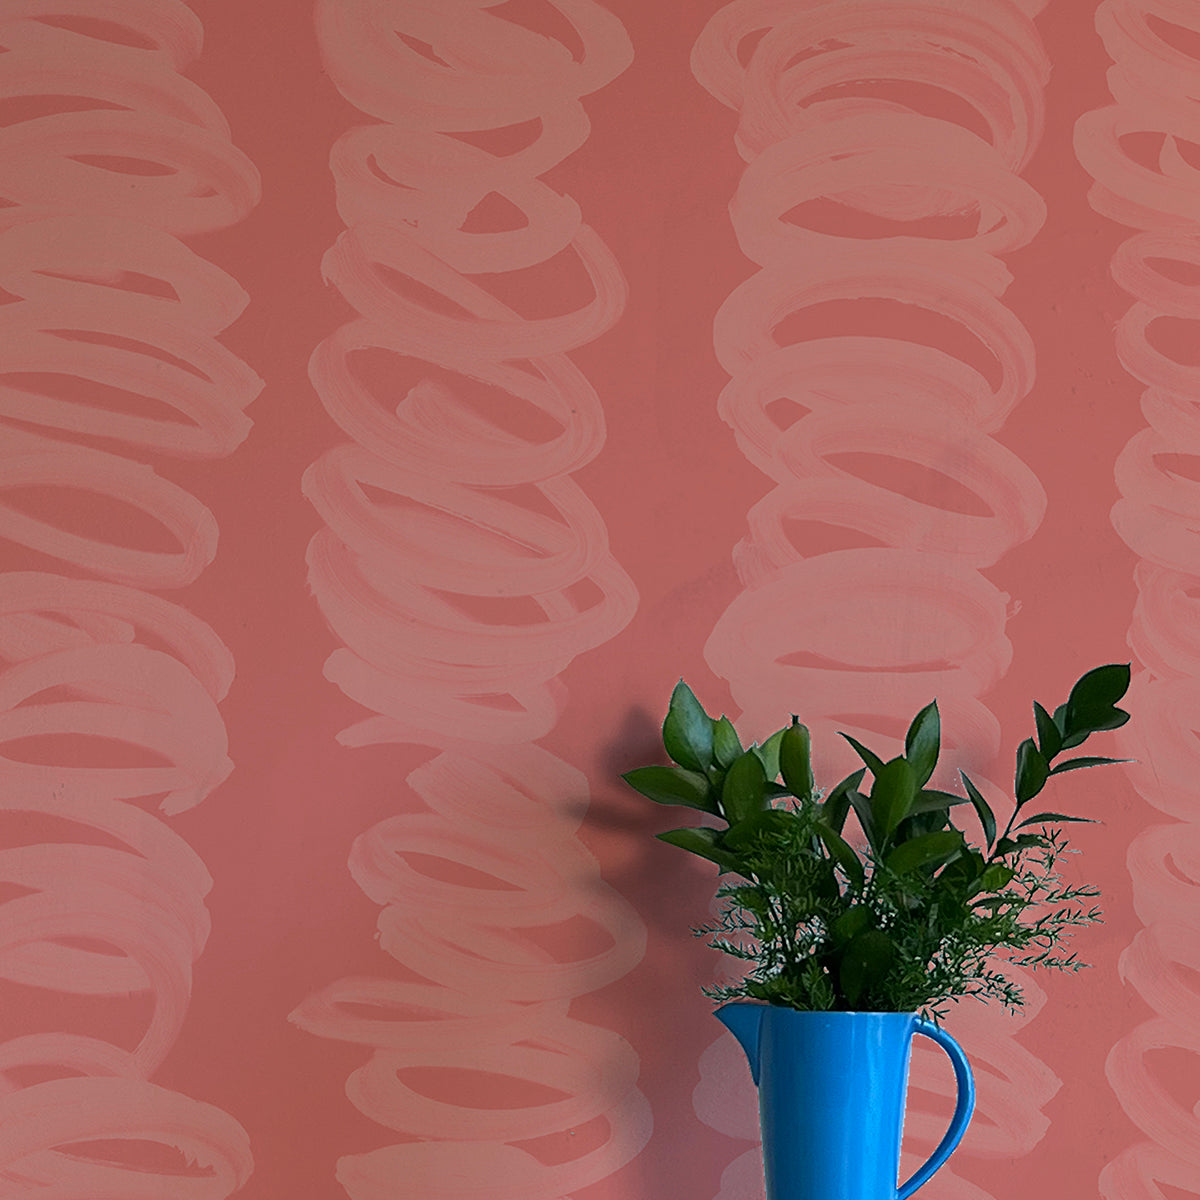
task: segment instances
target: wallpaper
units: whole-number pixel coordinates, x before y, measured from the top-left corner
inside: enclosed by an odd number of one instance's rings
[[[946,787],[962,765],[1005,812],[1016,744],[1089,666],[1130,661],[1132,721],[1102,749],[1131,763],[1054,780],[1053,808],[1081,814],[1068,875],[1100,885],[1105,922],[1077,936],[1081,974],[1017,973],[1029,1001],[1019,1013],[963,1003],[947,1022],[975,1066],[979,1107],[961,1148],[920,1194],[931,1199],[1180,1200],[1200,1194],[1200,805],[1193,785],[1200,753],[1200,8],[1181,0],[0,0],[0,947],[0,1197],[399,1200],[763,1200],[756,1098],[743,1055],[699,990],[730,971],[691,931],[710,916],[716,871],[652,837],[679,821],[621,785],[620,772],[655,759],[666,701],[680,676],[752,740],[799,714],[812,730],[818,783],[858,765],[837,731],[896,748],[911,714],[936,696],[944,719]],[[914,1047],[903,1172],[931,1153],[953,1109],[953,1075],[939,1049]]]

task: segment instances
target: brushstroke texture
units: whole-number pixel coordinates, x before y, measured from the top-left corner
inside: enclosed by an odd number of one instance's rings
[[[344,746],[414,742],[439,752],[409,776],[410,805],[357,838],[348,863],[355,882],[380,908],[378,943],[394,962],[390,979],[345,978],[309,997],[291,1016],[306,1031],[370,1048],[370,1057],[346,1084],[351,1103],[401,1142],[339,1159],[336,1177],[353,1200],[383,1200],[397,1185],[434,1200],[487,1195],[490,1200],[552,1200],[608,1177],[639,1152],[649,1133],[649,1111],[637,1087],[638,1057],[620,1036],[570,1016],[571,1000],[624,976],[643,954],[644,928],[576,836],[588,782],[578,771],[532,743],[556,725],[565,693],[558,677],[576,655],[616,635],[637,605],[633,585],[608,552],[604,520],[569,475],[600,451],[605,427],[598,397],[566,353],[604,334],[625,307],[620,267],[574,203],[538,178],[585,141],[589,124],[579,101],[628,67],[632,52],[620,22],[591,0],[554,0],[583,47],[575,59],[561,42],[476,4],[325,0],[316,7],[319,43],[330,77],[346,99],[380,123],[349,130],[330,157],[344,232],[324,258],[324,274],[359,315],[316,348],[309,373],[324,406],[351,441],[328,450],[305,474],[304,490],[325,523],[309,545],[309,584],[338,645],[326,662],[325,676],[372,714],[341,733]],[[577,293],[549,284],[550,315],[531,316],[505,298],[505,276],[567,261],[576,270]]]
[[[179,74],[200,51],[201,27],[177,0],[13,0],[0,11],[0,197],[0,287],[8,296],[0,311],[0,535],[36,568],[0,575],[0,818],[7,834],[0,855],[0,971],[11,1038],[0,1046],[0,1189],[5,1195],[224,1198],[244,1184],[252,1164],[247,1136],[231,1115],[151,1082],[187,1018],[193,965],[208,938],[208,871],[189,846],[161,819],[198,805],[232,770],[219,706],[234,676],[231,655],[213,631],[183,608],[149,592],[191,584],[214,556],[218,528],[209,509],[143,459],[217,457],[232,453],[250,428],[243,411],[262,386],[252,371],[215,340],[247,304],[239,285],[178,240],[240,221],[258,197],[257,172],[231,142],[227,124],[211,98]],[[79,1029],[76,997],[91,1002],[91,1014]]]
[[[715,15],[694,46],[691,66],[701,85],[738,115],[735,145],[747,164],[729,209],[740,247],[759,270],[731,293],[714,320],[715,353],[731,379],[718,404],[742,451],[776,485],[749,513],[749,534],[734,551],[743,590],[719,619],[705,649],[710,667],[728,681],[747,736],[765,736],[782,711],[801,711],[824,755],[821,771],[833,779],[859,765],[834,732],[845,729],[874,745],[903,739],[897,718],[939,698],[948,761],[968,765],[1001,807],[1004,793],[985,778],[999,748],[998,722],[980,699],[1009,667],[1011,601],[980,573],[1037,530],[1045,508],[1044,490],[1029,468],[992,436],[1034,384],[1033,341],[1001,299],[1011,278],[1000,257],[1029,243],[1045,219],[1042,198],[1019,175],[1039,141],[1048,63],[1027,9],[1008,3],[806,3],[801,0],[734,0]],[[978,1115],[960,1153],[1015,1157],[1029,1152],[1046,1131],[1043,1108],[1060,1083],[1014,1036],[1038,1009],[1035,1002],[1015,1021],[964,1006],[949,1023],[980,1067]],[[935,1054],[915,1052],[906,1149],[925,1157],[946,1124],[923,1107],[918,1090],[946,1091]],[[704,1055],[696,1112],[715,1127],[714,1091],[734,1088],[720,1041]],[[746,1200],[762,1193],[756,1151],[733,1161],[722,1180],[720,1200]],[[962,1200],[987,1194],[943,1168],[929,1189]]]
[[[1096,27],[1113,62],[1107,77],[1113,105],[1084,114],[1075,125],[1076,156],[1094,179],[1088,197],[1095,211],[1137,231],[1113,254],[1112,277],[1135,301],[1116,327],[1116,350],[1125,371],[1146,386],[1140,403],[1148,425],[1128,442],[1114,469],[1121,498],[1111,511],[1114,528],[1140,558],[1135,574],[1138,596],[1128,639],[1137,662],[1133,691],[1139,717],[1136,732],[1124,731],[1124,752],[1139,761],[1128,770],[1142,799],[1172,821],[1147,827],[1132,840],[1128,855],[1134,908],[1143,927],[1119,959],[1122,976],[1155,1014],[1118,1040],[1107,1059],[1107,1077],[1125,1113],[1146,1137],[1115,1154],[1100,1176],[1099,1194],[1112,1200],[1162,1200],[1168,1188],[1195,1194],[1200,1173],[1200,1125],[1172,1087],[1172,1073],[1188,1062],[1186,1078],[1194,1077],[1194,1055],[1200,1053],[1200,996],[1194,984],[1200,928],[1200,809],[1194,792],[1200,753],[1194,732],[1200,727],[1200,651],[1196,631],[1200,560],[1195,528],[1200,511],[1193,466],[1200,443],[1200,373],[1194,361],[1196,320],[1200,319],[1200,173],[1194,155],[1200,136],[1200,15],[1193,4],[1105,0],[1096,10]]]

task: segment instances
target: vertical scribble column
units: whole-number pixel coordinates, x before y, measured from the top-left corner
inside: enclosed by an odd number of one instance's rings
[[[176,1040],[189,1006],[192,968],[208,937],[208,871],[164,819],[202,801],[232,770],[219,705],[234,675],[231,655],[214,632],[184,608],[153,593],[191,584],[216,552],[217,524],[204,504],[157,471],[154,463],[227,456],[247,434],[244,409],[262,387],[254,373],[214,339],[239,316],[248,298],[227,274],[196,256],[181,240],[244,219],[258,198],[258,172],[231,143],[229,127],[212,99],[179,73],[200,53],[201,24],[179,0],[11,0],[0,8],[0,377],[0,536],[11,569],[0,577],[0,887],[0,984],[6,1040],[0,1046],[0,1191],[11,1194],[224,1198],[239,1188],[252,1170],[248,1139],[236,1120],[216,1108],[150,1082]]]
[[[603,520],[569,475],[599,451],[605,431],[598,397],[565,353],[603,334],[623,311],[626,289],[617,263],[571,201],[538,178],[584,143],[589,125],[578,98],[612,81],[632,60],[623,26],[593,0],[553,0],[563,42],[476,3],[326,0],[317,5],[318,38],[329,75],[348,101],[380,122],[347,132],[331,154],[339,211],[348,228],[325,258],[324,273],[359,315],[317,347],[310,375],[326,409],[353,441],[327,452],[306,474],[304,488],[326,524],[309,546],[309,580],[322,613],[342,645],[328,658],[326,676],[373,714],[340,736],[345,746],[412,742],[440,752],[409,776],[410,800],[354,843],[349,867],[360,888],[381,906],[379,943],[392,960],[388,979],[343,979],[303,1003],[292,1020],[317,1035],[363,1044],[372,1054],[346,1086],[352,1102],[400,1143],[339,1160],[336,1176],[354,1200],[394,1197],[397,1188],[428,1198],[555,1199],[607,1177],[637,1154],[650,1130],[634,1052],[621,1037],[570,1016],[571,1000],[622,977],[642,955],[645,934],[633,910],[600,880],[597,864],[575,835],[588,789],[581,773],[533,743],[556,725],[564,693],[557,678],[575,655],[614,636],[634,613],[636,592],[608,551]]]
[[[709,665],[728,681],[749,736],[762,736],[789,710],[802,713],[823,751],[837,755],[839,728],[876,744],[903,739],[902,717],[938,697],[951,759],[986,774],[999,748],[998,722],[980,699],[1008,668],[1010,600],[981,573],[1036,530],[1044,513],[1045,492],[1029,468],[992,436],[1034,384],[1031,336],[1001,300],[1010,280],[1001,256],[1029,243],[1044,221],[1043,200],[1020,176],[1039,139],[1048,64],[1029,10],[1012,3],[737,0],[717,12],[694,46],[692,65],[700,84],[738,114],[736,145],[747,165],[730,208],[740,247],[760,269],[730,295],[714,321],[715,352],[731,379],[718,404],[743,453],[777,485],[749,512],[749,535],[734,552],[743,590],[718,621],[705,650]],[[1041,993],[1022,979],[1034,1001],[1011,1022],[965,1005],[952,1023],[980,1067],[979,1107],[965,1151],[1008,1157],[1028,1153],[1046,1130],[1042,1109],[1060,1082],[1012,1036],[1038,1010]],[[741,1077],[726,1038],[705,1052],[696,1102],[700,1117],[732,1134],[715,1099]],[[721,1184],[724,1200],[762,1194],[756,1151],[732,1163]],[[944,1127],[911,1102],[907,1130],[929,1151]],[[960,1197],[986,1194],[943,1171],[929,1188]],[[830,779],[858,765],[847,751],[819,764]],[[923,1053],[913,1061],[916,1085],[940,1089]]]
[[[1107,75],[1114,105],[1083,115],[1076,124],[1076,155],[1095,180],[1088,196],[1095,211],[1139,232],[1120,245],[1112,261],[1113,279],[1136,299],[1116,328],[1116,351],[1126,371],[1145,386],[1140,406],[1149,426],[1132,438],[1116,461],[1116,480],[1121,496],[1111,515],[1117,532],[1139,557],[1135,578],[1139,593],[1128,640],[1141,670],[1135,675],[1136,731],[1126,731],[1134,783],[1145,802],[1174,820],[1147,828],[1131,842],[1128,858],[1136,912],[1144,927],[1121,956],[1122,975],[1155,1014],[1116,1043],[1107,1062],[1107,1075],[1122,1107],[1147,1138],[1120,1151],[1100,1175],[1100,1194],[1113,1200],[1160,1200],[1168,1188],[1195,1194],[1200,1176],[1200,1122],[1172,1087],[1171,1072],[1195,1079],[1195,1056],[1200,1055],[1200,997],[1193,973],[1200,968],[1200,803],[1195,788],[1200,769],[1200,554],[1197,473],[1200,451],[1200,369],[1196,356],[1200,311],[1200,8],[1177,0],[1106,0],[1096,11],[1096,27],[1114,64]]]

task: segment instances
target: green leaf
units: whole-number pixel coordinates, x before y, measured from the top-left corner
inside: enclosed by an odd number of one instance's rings
[[[947,859],[963,848],[964,840],[960,830],[945,830],[922,835],[895,847],[885,859],[887,867],[898,874],[904,874],[932,863]]]
[[[664,746],[669,756],[678,764],[693,771],[704,772],[713,764],[713,723],[687,684],[681,679],[673,690],[662,732]]]
[[[1083,742],[1089,736],[1088,731],[1080,731],[1069,735],[1065,732],[1066,728],[1066,715],[1067,707],[1065,703],[1056,708],[1053,715],[1053,721],[1062,734],[1060,750],[1073,748]]]
[[[914,815],[946,809],[968,803],[968,798],[936,789],[923,789],[919,793],[910,810],[910,815]]]
[[[850,1006],[854,1008],[876,988],[886,974],[895,952],[893,943],[886,933],[877,929],[869,929],[855,937],[848,945],[842,958],[839,970],[839,985]]]
[[[1015,827],[1019,829],[1030,825],[1063,822],[1092,823],[1098,823],[1093,819],[1050,812],[1043,812],[1022,821]]]
[[[856,790],[849,790],[847,796],[858,818],[859,822],[871,848],[878,855],[881,851],[870,803],[869,798]]]
[[[744,751],[737,733],[727,716],[723,716],[713,723],[713,751],[717,764],[726,771]]]
[[[793,795],[803,800],[811,799],[814,787],[814,780],[811,763],[811,740],[808,728],[793,718],[793,724],[783,731],[780,743],[780,769],[783,781]]]
[[[734,762],[727,772],[721,792],[721,808],[732,825],[768,807],[768,798],[766,790],[767,778],[762,762],[757,753],[752,749],[747,751]]]
[[[751,747],[762,762],[767,781],[775,781],[780,774],[780,748],[783,736],[786,731],[786,727],[775,732],[760,746]]]
[[[854,850],[838,833],[822,822],[817,822],[816,831],[832,857],[842,869],[853,889],[860,893],[865,883],[865,872],[862,864]]]
[[[1010,882],[1015,875],[1015,870],[994,862],[984,870],[980,883],[981,891],[998,892]]]
[[[850,735],[842,732],[840,734],[856,751],[873,775],[877,777],[884,764],[880,758]]]
[[[882,849],[901,821],[908,816],[915,801],[918,785],[914,768],[904,757],[897,757],[882,765],[875,777],[870,794],[870,802],[874,826]]]
[[[1044,786],[1049,774],[1049,767],[1046,760],[1032,739],[1026,739],[1019,745],[1016,758],[1015,791],[1018,808],[1034,797]]]
[[[847,943],[875,925],[875,915],[868,905],[858,904],[849,908],[833,923],[830,932],[835,943],[843,944]]]
[[[834,863],[828,859],[820,858],[822,866],[817,869],[813,882],[813,894],[821,899],[836,901],[840,899],[840,886],[836,875]]]
[[[841,832],[850,807],[850,793],[857,791],[866,773],[866,768],[861,768],[838,783],[825,799],[821,809],[825,822],[836,832]]]
[[[704,776],[680,767],[649,766],[635,769],[623,774],[622,778],[641,794],[660,804],[688,806],[717,815],[718,809],[714,796]]]
[[[788,824],[798,819],[797,815],[787,810],[769,808],[755,812],[733,824],[722,836],[722,845],[731,850],[740,851],[748,848],[765,832],[786,833]]]
[[[736,857],[724,851],[717,843],[719,836],[718,831],[705,827],[687,827],[666,832],[656,835],[659,840],[678,847],[718,864],[724,870],[738,870]]]
[[[1116,708],[1116,702],[1124,696],[1130,684],[1130,664],[1110,664],[1088,671],[1073,686],[1067,701],[1064,732],[1069,735],[1083,731],[1092,732],[1116,728],[1128,721],[1128,714]]]
[[[931,776],[937,764],[940,751],[940,714],[935,700],[920,711],[914,719],[907,732],[905,742],[905,756],[915,772],[917,788],[923,787]]]
[[[1007,837],[1002,837],[996,845],[994,853],[997,857],[1005,857],[1015,851],[1031,846],[1044,846],[1048,844],[1045,836],[1033,834],[1018,834],[1015,838]]]
[[[1095,720],[1088,728],[1087,733],[1110,731],[1121,727],[1130,721],[1130,714],[1125,710],[1114,708],[1109,715],[1103,721]]]
[[[899,825],[893,837],[893,844],[897,845],[924,834],[955,827],[951,824],[948,809],[939,808],[920,812],[915,811]],[[961,803],[967,803],[965,799]]]
[[[1035,701],[1033,705],[1039,746],[1042,755],[1048,761],[1060,752],[1062,745],[1062,733],[1054,719],[1041,704]]]
[[[989,851],[996,838],[997,828],[994,815],[984,796],[964,772],[960,770],[960,776],[973,806],[980,821],[986,844]]]
[[[961,902],[973,895],[978,889],[980,881],[985,871],[985,861],[978,851],[964,849],[964,851],[947,864],[938,874],[937,883],[940,890],[948,892]]]
[[[1080,756],[1060,763],[1051,768],[1049,774],[1053,775],[1059,773],[1101,765],[1108,765],[1131,761],[1132,760],[1095,756]]]

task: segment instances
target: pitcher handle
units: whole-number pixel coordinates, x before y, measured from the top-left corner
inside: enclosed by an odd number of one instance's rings
[[[957,1085],[957,1103],[947,1131],[930,1157],[898,1190],[897,1200],[906,1200],[932,1176],[943,1164],[957,1146],[965,1132],[974,1108],[975,1092],[973,1077],[967,1058],[959,1045],[949,1034],[931,1022],[918,1019],[914,1031],[931,1039],[944,1049],[952,1063]]]

